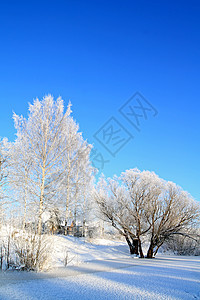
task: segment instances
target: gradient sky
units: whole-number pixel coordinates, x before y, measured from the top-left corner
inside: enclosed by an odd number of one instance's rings
[[[75,1],[30,1],[9,1],[0,1],[0,136],[14,140],[15,134],[12,118],[12,112],[27,115],[28,103],[49,93],[53,94],[56,99],[61,94],[67,106],[69,99],[72,103],[73,115],[79,124],[84,137],[94,145],[93,162],[108,176],[118,175],[126,169],[137,167],[154,171],[162,178],[173,181],[191,193],[195,199],[200,200],[199,192],[200,182],[200,117],[200,1]],[[110,118],[122,125],[127,134],[134,136],[113,157],[97,139],[102,127]],[[140,132],[118,111],[136,92],[140,92],[158,113],[155,117],[149,110],[147,119],[140,118]],[[107,161],[103,167],[98,162],[100,155]]]

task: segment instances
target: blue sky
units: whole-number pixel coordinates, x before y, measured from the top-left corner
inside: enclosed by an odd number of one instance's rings
[[[95,157],[99,154],[107,161],[102,169],[106,176],[118,175],[126,169],[137,167],[154,171],[164,179],[174,181],[192,194],[196,200],[200,200],[199,192],[200,180],[200,148],[199,129],[200,93],[199,89],[200,77],[200,1],[66,1],[9,1],[0,1],[0,136],[14,140],[15,134],[12,118],[12,110],[19,114],[27,114],[28,103],[37,97],[41,98],[46,94],[50,93],[57,97],[61,95],[67,104],[70,99],[73,106],[73,115],[79,124],[84,136],[96,147],[93,159],[96,166],[100,167]],[[133,137],[113,156],[94,136],[110,119],[118,122]],[[147,119],[140,117],[140,133],[118,110],[138,91],[159,112],[155,117],[149,110]]]

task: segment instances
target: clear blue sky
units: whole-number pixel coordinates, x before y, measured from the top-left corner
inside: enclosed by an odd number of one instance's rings
[[[56,97],[61,95],[66,103],[71,100],[73,107],[73,114],[86,138],[96,147],[96,153],[101,153],[107,161],[103,169],[106,176],[119,175],[121,171],[135,167],[152,170],[165,179],[174,181],[192,194],[196,199],[200,200],[199,190],[200,186],[200,117],[200,1],[71,1],[0,1],[0,136],[14,140],[15,134],[12,118],[12,111],[26,115],[29,101],[37,97],[41,98],[46,94],[51,93]],[[112,116],[133,136],[114,157],[99,142],[94,135]],[[141,124],[140,133],[119,111],[120,107],[138,90],[159,113],[154,117],[150,112],[146,121],[140,117]]]

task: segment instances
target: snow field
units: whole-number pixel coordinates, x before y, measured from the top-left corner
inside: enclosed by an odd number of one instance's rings
[[[54,258],[55,268],[48,272],[39,273],[13,272],[5,272],[0,275],[0,300],[21,299],[34,300],[39,299],[43,300],[64,299],[78,299],[82,300],[91,299],[160,299],[200,299],[200,257],[183,257],[171,255],[170,256],[160,255],[156,258],[151,260],[145,259],[134,259],[129,255],[126,243],[121,242],[101,240],[97,240],[92,243],[86,242],[69,237],[53,236],[52,241],[54,244]],[[63,268],[62,253],[66,246],[68,247],[69,256],[73,257],[75,255],[76,259],[72,260],[67,268]]]

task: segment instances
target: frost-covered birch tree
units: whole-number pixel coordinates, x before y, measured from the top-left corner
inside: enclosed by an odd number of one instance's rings
[[[36,99],[33,104],[29,104],[29,111],[28,118],[14,114],[14,121],[17,132],[17,137],[12,147],[12,184],[16,190],[20,191],[23,198],[22,202],[24,207],[23,228],[26,222],[27,206],[31,202],[31,209],[37,217],[37,231],[41,236],[42,230],[42,218],[44,211],[50,211],[54,210],[58,207],[65,211],[65,220],[67,225],[69,214],[69,208],[72,203],[78,203],[78,195],[81,187],[80,178],[83,178],[82,173],[90,175],[86,171],[83,166],[90,165],[89,156],[91,146],[83,138],[78,125],[71,116],[71,106],[70,102],[65,113],[63,101],[60,97],[55,101],[51,95],[44,97],[42,100]]]
[[[65,233],[67,233],[67,227],[69,220],[69,216],[76,220],[78,207],[82,198],[82,188],[84,183],[88,187],[91,180],[93,168],[91,166],[89,155],[90,155],[91,147],[83,138],[82,134],[78,131],[80,127],[71,118],[67,124],[66,131],[66,150],[64,154],[63,162],[63,166],[65,170],[64,177],[62,184],[61,194],[61,198],[65,204],[65,229],[66,227]]]
[[[59,97],[55,103],[51,96],[45,96],[41,102],[37,98],[32,105],[29,105],[29,114],[28,119],[14,114],[15,127],[20,134],[18,134],[18,138],[15,144],[20,143],[20,148],[22,153],[26,153],[27,157],[21,157],[26,167],[26,161],[30,161],[31,167],[29,171],[29,189],[34,196],[38,211],[38,219],[37,223],[38,233],[41,234],[42,228],[42,214],[45,207],[52,198],[56,184],[60,185],[58,180],[62,174],[62,170],[59,168],[62,157],[63,148],[62,146],[65,140],[64,132],[66,119],[69,115],[69,110],[64,114],[64,109],[63,102]]]
[[[75,170],[74,194],[73,195],[74,201],[73,205],[74,213],[74,220],[76,225],[77,221],[78,220],[82,225],[83,231],[83,235],[85,235],[85,227],[86,221],[90,221],[90,216],[89,212],[91,209],[92,202],[91,195],[93,187],[95,169],[91,166],[89,157],[90,151],[90,149],[87,149],[87,151],[84,151],[82,157],[77,162]],[[90,206],[90,210],[89,209]]]
[[[7,139],[8,138],[3,138],[0,142],[0,208],[1,222],[5,216],[8,217],[8,215],[11,210],[9,209],[11,206],[13,201],[12,200],[9,194],[9,188],[8,183],[10,158],[9,151],[10,144]]]
[[[7,202],[5,198],[5,189],[6,180],[5,182],[7,175],[7,158],[5,152],[5,145],[4,147],[5,141],[1,141],[0,144],[0,228],[1,226],[3,221],[5,206]]]
[[[70,185],[73,179],[71,176],[73,168],[73,166],[79,157],[88,147],[87,143],[83,140],[80,144],[81,135],[78,131],[78,126],[71,116],[71,104],[64,113],[63,99],[59,98],[55,101],[51,95],[44,97],[41,102],[38,98],[33,103],[29,105],[29,114],[27,119],[21,116],[14,114],[14,120],[17,131],[17,138],[15,142],[15,149],[18,148],[19,160],[21,160],[19,167],[21,173],[15,174],[15,181],[19,180],[23,172],[24,178],[22,179],[24,187],[27,186],[28,192],[34,199],[37,212],[37,230],[40,235],[42,231],[42,215],[45,210],[60,203],[61,199],[58,199],[59,191],[66,185],[66,215],[67,213],[70,194]],[[24,201],[24,211],[26,206]]]
[[[10,196],[15,203],[18,203],[18,210],[22,217],[22,229],[24,230],[27,219],[27,210],[31,202],[32,197],[30,191],[30,174],[31,164],[32,160],[29,154],[28,144],[25,139],[26,138],[18,128],[16,141],[13,143],[7,143],[8,145],[7,150],[9,159],[8,170],[8,178],[9,186],[11,191]],[[33,206],[32,208],[32,214],[33,212]]]

